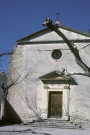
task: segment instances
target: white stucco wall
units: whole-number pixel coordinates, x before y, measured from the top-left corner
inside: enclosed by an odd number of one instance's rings
[[[44,89],[42,81],[39,78],[43,76],[54,71],[62,72],[62,69],[66,69],[68,73],[69,72],[83,72],[83,71],[76,63],[75,59],[73,55],[66,44],[64,43],[57,43],[49,44],[51,43],[48,44],[33,44],[17,45],[14,49],[14,53],[11,57],[10,59],[9,76],[8,83],[11,83],[12,80],[15,81],[15,85],[14,85],[9,89],[8,96],[8,100],[11,105],[16,113],[20,118],[23,122],[27,122],[31,121],[36,118],[35,113],[36,113],[44,118],[47,118],[48,101],[47,100],[48,94],[48,90]],[[70,85],[69,96],[69,114],[72,118],[76,116],[77,115],[85,120],[88,119],[90,120],[90,80],[88,77],[78,76],[72,76],[72,77],[78,85]],[[89,61],[90,53],[90,46],[86,47],[87,48],[81,49],[81,48],[87,45],[89,43],[75,43],[79,50],[80,49],[80,53],[81,57],[85,63],[89,66],[90,66],[90,59]],[[54,49],[60,49],[62,52],[62,57],[58,60],[57,61],[52,58],[51,54]],[[43,38],[39,39],[42,40],[42,39]]]
[[[62,40],[62,38],[57,34],[53,31],[53,32],[50,30],[43,33],[40,33],[37,35],[27,40],[28,42],[31,41],[55,41]],[[77,40],[86,39],[90,39],[89,35],[88,37],[84,35],[82,35],[78,33],[68,30],[61,28],[58,29],[70,40],[74,40],[72,39]]]

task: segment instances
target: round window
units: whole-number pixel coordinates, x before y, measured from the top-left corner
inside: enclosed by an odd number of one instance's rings
[[[62,54],[62,53],[59,49],[55,49],[54,51],[53,49],[52,56],[55,60],[56,58],[56,60],[61,58]]]

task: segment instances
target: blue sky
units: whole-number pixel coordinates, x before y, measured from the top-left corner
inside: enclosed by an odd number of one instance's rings
[[[43,22],[45,17],[50,17],[53,21],[53,23],[55,23],[56,17],[56,12],[58,12],[61,14],[59,18],[62,25],[63,25],[83,31],[88,33],[88,29],[90,28],[90,0],[0,0],[0,53],[4,52],[11,51],[14,45],[16,44],[16,40],[17,40],[31,34],[45,28],[41,25]],[[1,59],[0,60],[0,70],[2,70],[6,72],[7,74],[8,70],[8,58],[9,57],[5,56]]]

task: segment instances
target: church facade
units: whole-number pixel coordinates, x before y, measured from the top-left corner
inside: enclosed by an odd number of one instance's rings
[[[8,111],[11,117],[10,119],[8,115],[8,120],[12,119],[12,121],[18,122],[20,121],[25,123],[30,122],[39,118],[44,119],[52,119],[71,120],[76,122],[89,123],[90,119],[90,78],[86,76],[78,75],[73,74],[76,73],[83,73],[83,71],[77,64],[75,58],[67,45],[59,35],[53,31],[52,31],[47,28],[33,34],[23,38],[17,41],[17,45],[14,48],[14,52],[10,58],[9,71],[8,84],[13,83],[8,92],[7,98],[8,102],[11,107]],[[84,62],[90,67],[90,35],[80,31],[59,24],[58,27],[62,32],[66,36],[70,42],[74,43],[78,49],[81,57]],[[71,74],[70,76],[67,76],[67,72]]]

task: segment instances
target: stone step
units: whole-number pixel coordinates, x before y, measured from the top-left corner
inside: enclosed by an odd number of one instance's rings
[[[42,119],[40,120],[35,120],[32,122],[62,122],[60,123],[65,122],[63,123],[68,122],[72,122],[68,120],[55,119]]]
[[[64,124],[52,123],[42,123],[44,124],[40,123],[33,123],[29,125],[60,125],[63,126],[61,125],[66,126],[72,125],[73,126],[75,124]]]
[[[69,121],[67,122],[63,122],[51,121],[53,122],[49,121],[45,121],[37,122],[37,121],[29,124],[35,124],[33,123],[38,124],[50,124],[63,125],[73,125],[73,123]]]
[[[63,126],[61,125],[66,126],[72,125],[73,126],[75,124],[71,123],[73,124],[69,123],[43,123],[45,122],[41,123],[36,123],[38,122],[34,123],[30,123],[30,125],[59,125]]]
[[[42,121],[36,121],[34,122],[46,123],[71,123],[73,122],[66,120],[68,121],[64,120],[66,121],[62,120],[64,121],[60,120],[44,120]]]
[[[44,125],[40,124],[28,124],[32,126],[32,125],[35,126],[65,126],[63,127],[67,126],[71,126],[72,127],[76,125],[60,125],[56,124],[58,125],[52,124],[42,124]]]
[[[31,123],[28,123],[28,125],[30,125],[32,127],[36,127],[49,128],[60,128],[73,129],[77,128],[77,126],[73,123],[69,121],[55,120],[45,119],[47,120],[41,121],[35,121]]]
[[[44,119],[44,121],[62,121],[60,122],[70,121],[68,120],[64,120],[56,118],[46,118],[48,119]]]
[[[57,128],[70,129],[77,129],[77,127],[75,126],[70,126],[72,125],[68,126],[61,126],[51,125],[47,126],[49,125],[29,125],[32,127],[36,127],[49,128]]]

